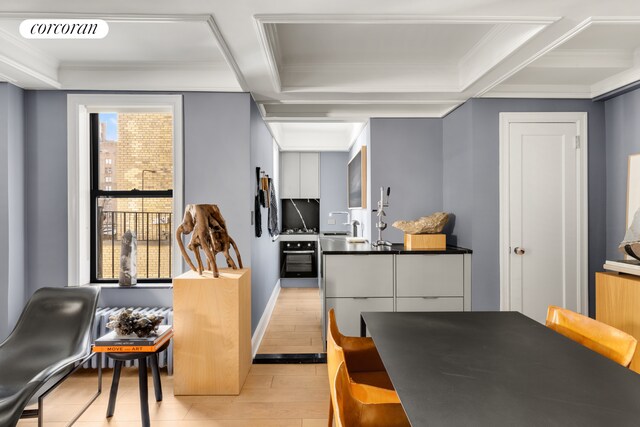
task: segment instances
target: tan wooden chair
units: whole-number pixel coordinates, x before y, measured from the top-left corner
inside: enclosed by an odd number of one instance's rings
[[[344,361],[339,364],[335,378],[332,382],[332,390],[331,395],[332,403],[335,407],[335,418],[337,427],[409,427],[410,424],[401,405],[397,400],[397,396],[394,391],[366,385],[354,383],[350,378]]]
[[[400,402],[373,342],[372,338],[349,337],[342,335],[338,328],[333,309],[330,309],[328,318],[327,339],[327,365],[332,399],[330,403],[328,425],[332,426],[335,405],[334,400],[335,380],[339,365],[344,363],[352,385],[352,392],[363,404],[382,401],[392,405],[397,405],[406,421],[406,416],[400,405]],[[405,424],[392,424],[395,425],[409,425],[407,420]],[[386,425],[384,424],[362,424],[366,425]]]
[[[572,311],[555,306],[549,306],[546,321],[546,326],[582,345],[610,359],[623,366],[628,367],[634,355],[637,344],[637,340],[630,335],[611,326]]]

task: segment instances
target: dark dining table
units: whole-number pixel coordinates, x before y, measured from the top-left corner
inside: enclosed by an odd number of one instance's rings
[[[604,426],[608,427],[640,426],[640,375],[582,346],[517,312],[363,312],[361,316],[361,334],[367,330],[373,339],[412,426]]]

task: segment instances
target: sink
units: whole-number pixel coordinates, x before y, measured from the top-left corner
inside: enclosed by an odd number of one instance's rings
[[[347,236],[350,234],[347,232],[323,232],[323,235],[328,236]]]

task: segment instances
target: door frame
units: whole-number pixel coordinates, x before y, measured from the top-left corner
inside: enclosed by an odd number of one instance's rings
[[[586,112],[504,112],[499,114],[500,125],[499,146],[499,192],[500,218],[499,235],[500,291],[500,311],[510,311],[510,247],[509,236],[510,224],[509,193],[510,189],[509,176],[509,162],[510,158],[509,141],[509,129],[511,123],[576,123],[577,133],[579,143],[578,150],[579,159],[577,163],[578,185],[577,197],[578,203],[576,220],[579,225],[577,234],[579,251],[577,276],[579,285],[577,305],[580,313],[587,315],[588,311],[588,147],[588,116]]]

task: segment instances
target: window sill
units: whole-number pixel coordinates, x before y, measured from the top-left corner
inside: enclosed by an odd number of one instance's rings
[[[173,283],[144,283],[138,284],[134,286],[121,286],[116,283],[91,283],[82,286],[91,286],[98,287],[102,289],[114,289],[137,290],[162,289],[173,289]]]

